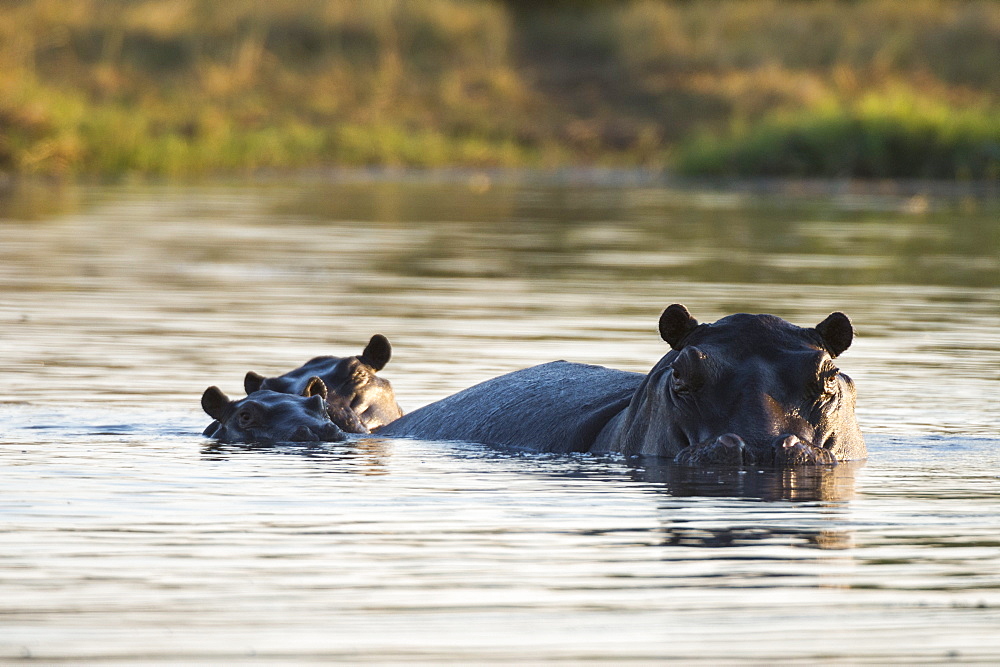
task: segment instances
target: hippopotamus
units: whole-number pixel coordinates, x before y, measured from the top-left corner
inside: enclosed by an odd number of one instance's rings
[[[813,328],[801,328],[770,314],[733,314],[712,323],[699,323],[682,304],[667,306],[659,320],[659,333],[672,349],[645,375],[598,366],[557,361],[513,372],[487,381],[419,409],[377,430],[378,435],[468,441],[557,453],[581,452],[669,458],[681,465],[769,465],[834,464],[839,461],[866,458],[865,442],[855,416],[855,383],[833,363],[852,343],[854,331],[848,316],[835,311]]]
[[[268,444],[280,442],[333,442],[345,440],[347,435],[330,418],[326,402],[327,390],[321,378],[313,377],[300,395],[264,390],[255,391],[241,400],[231,400],[216,386],[209,387],[202,396],[202,408],[215,420],[203,434],[224,443],[253,443]]]
[[[396,419],[402,415],[391,385],[388,381],[375,374],[387,364],[391,356],[391,346],[387,338],[380,334],[375,334],[360,355],[346,357],[324,356],[314,358],[298,368],[279,376],[267,378],[253,371],[246,373],[244,387],[248,395],[264,390],[290,394],[302,394],[309,382],[318,376],[328,389],[327,396],[331,418],[343,430],[353,433],[367,433]]]

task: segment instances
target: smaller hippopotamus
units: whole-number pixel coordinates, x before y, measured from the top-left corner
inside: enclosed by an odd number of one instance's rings
[[[231,400],[216,386],[209,387],[202,396],[202,406],[206,413],[216,420],[205,430],[204,435],[215,439],[222,443],[247,443],[270,444],[281,442],[333,442],[346,440],[345,433],[330,418],[326,401],[327,391],[321,379],[315,377],[310,379],[302,393],[298,395],[265,390],[256,391],[241,400]]]
[[[328,389],[327,398],[331,419],[343,430],[353,433],[367,433],[398,418],[403,414],[396,400],[391,384],[375,374],[388,363],[391,356],[391,346],[387,338],[380,334],[375,334],[360,355],[346,357],[326,356],[316,357],[300,367],[280,376],[267,378],[253,371],[248,372],[243,383],[248,396],[263,389],[288,394],[302,394],[313,378],[320,378]]]

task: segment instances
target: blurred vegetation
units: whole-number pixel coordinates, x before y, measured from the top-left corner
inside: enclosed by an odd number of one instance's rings
[[[945,0],[752,0],[627,1],[571,0],[538,4],[520,0],[271,0],[0,0],[0,172],[183,175],[224,171],[340,165],[511,167],[591,164],[659,168],[675,166],[691,174],[973,178],[1000,178],[1000,2]]]
[[[682,150],[675,166],[681,173],[720,176],[821,176],[830,177],[1000,180],[1000,115],[987,109],[975,108],[957,109],[912,97],[907,93],[902,96],[875,95],[849,105],[827,105],[815,110],[773,115],[756,124],[735,129],[726,137],[707,135],[688,142]]]

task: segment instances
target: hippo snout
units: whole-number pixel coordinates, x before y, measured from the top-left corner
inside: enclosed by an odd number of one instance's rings
[[[742,437],[734,433],[727,433],[699,444],[684,448],[674,459],[676,463],[695,466],[708,465],[735,465],[758,464],[793,465],[835,465],[838,461],[830,451],[806,441],[794,434],[783,434],[764,447],[750,447]]]
[[[308,442],[335,442],[344,440],[346,437],[341,429],[333,424],[323,424],[319,426],[311,426],[302,425],[297,428],[290,437],[290,441],[303,443]]]
[[[775,465],[835,465],[838,459],[828,450],[805,441],[793,434],[785,434],[777,438],[772,445]]]
[[[747,450],[745,441],[738,435],[734,433],[727,433],[701,444],[688,447],[682,450],[675,458],[675,462],[685,465],[699,466],[704,465],[741,465],[746,462]]]
[[[321,441],[332,442],[338,442],[346,440],[347,438],[344,431],[336,425],[332,423],[321,425],[318,430],[318,436]]]
[[[295,430],[290,437],[290,441],[295,442],[319,442],[320,438],[313,430],[303,424]]]

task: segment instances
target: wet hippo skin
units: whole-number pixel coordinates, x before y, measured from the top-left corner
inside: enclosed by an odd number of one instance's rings
[[[645,375],[596,366],[558,361],[517,371],[485,382],[421,408],[377,430],[378,435],[470,441],[552,452],[618,453],[629,456],[669,457],[685,465],[740,465],[745,464],[814,465],[866,457],[866,446],[855,416],[855,389],[852,380],[838,369],[833,361],[853,342],[854,330],[847,316],[836,311],[813,328],[801,328],[773,315],[736,314],[702,325],[679,303],[666,308],[659,320],[660,335],[673,348]]]
[[[330,417],[344,431],[354,433],[367,433],[396,419],[402,414],[389,381],[376,375],[391,359],[391,345],[385,336],[374,334],[361,354],[347,357],[327,356],[316,357],[298,368],[276,377],[265,377],[252,371],[248,372],[244,380],[244,387],[248,395],[260,390],[269,390],[281,393],[301,394],[312,377],[319,377],[326,385]]]
[[[346,439],[344,432],[329,418],[326,402],[326,389],[320,378],[313,378],[300,395],[296,395],[263,390],[257,391],[240,400],[231,400],[220,390],[214,386],[207,389],[202,396],[202,405],[205,412],[215,420],[203,433],[223,443],[259,443],[341,441]]]

